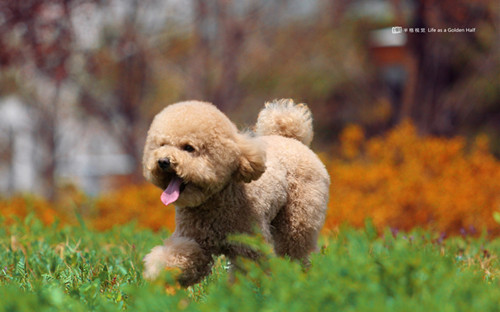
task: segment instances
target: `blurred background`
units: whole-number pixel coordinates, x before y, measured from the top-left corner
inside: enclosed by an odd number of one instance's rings
[[[34,193],[56,203],[68,189],[90,197],[144,182],[141,170],[142,149],[148,127],[154,115],[166,105],[182,100],[195,99],[213,102],[241,128],[251,127],[265,101],[280,98],[289,98],[309,104],[315,119],[314,149],[319,152],[330,170],[334,187],[357,188],[361,201],[366,203],[368,194],[381,185],[354,186],[351,180],[336,179],[340,171],[354,164],[381,163],[371,150],[394,148],[399,134],[409,150],[408,156],[421,155],[413,150],[418,144],[422,156],[430,162],[446,157],[466,159],[458,176],[476,180],[478,172],[497,171],[500,152],[500,3],[496,0],[211,0],[184,0],[0,0],[0,197],[7,198],[19,193]],[[490,173],[486,182],[489,194],[483,203],[474,205],[475,209],[500,210],[497,173]],[[469,164],[476,148],[484,153],[489,165],[479,169]],[[400,177],[401,150],[397,150],[391,159],[395,177]],[[415,209],[402,202],[393,203],[405,214],[412,209],[421,211],[421,204],[409,200]],[[444,161],[436,170],[438,177],[451,164]],[[363,181],[370,171],[366,167],[355,174]],[[378,183],[385,183],[388,174],[376,173]],[[423,175],[434,182],[440,193],[443,181]],[[403,189],[391,189],[387,195],[409,193]],[[408,188],[421,195],[422,190],[412,184]],[[448,187],[451,194],[456,196],[457,185]],[[425,164],[419,169],[411,177],[422,175]],[[424,224],[437,216],[422,216]],[[471,181],[464,180],[464,189],[470,188]],[[346,210],[353,211],[360,205],[354,204]],[[371,206],[384,206],[375,200]],[[427,179],[421,185],[430,185]]]

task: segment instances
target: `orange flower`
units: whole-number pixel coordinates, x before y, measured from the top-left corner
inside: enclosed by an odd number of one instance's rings
[[[464,138],[458,137],[448,139],[436,137],[420,137],[411,123],[405,122],[382,136],[366,140],[362,127],[349,125],[341,135],[340,155],[319,155],[328,168],[332,181],[329,206],[323,232],[335,232],[339,224],[346,223],[356,226],[363,226],[366,218],[371,218],[376,227],[382,228],[387,226],[405,230],[418,226],[449,233],[480,232],[483,228],[493,234],[500,235],[500,228],[493,218],[493,213],[500,208],[500,163],[488,150],[488,139],[480,135],[468,149]],[[89,209],[91,201],[77,189],[68,187],[63,190],[61,198],[58,203],[50,203],[42,199],[31,196],[17,196],[0,202],[0,210],[5,222],[10,224],[16,218],[25,218],[31,211],[47,225],[58,219],[66,223],[75,223],[74,206],[96,229],[106,229],[135,220],[139,226],[156,230],[165,227],[171,231],[175,230],[175,210],[173,206],[165,207],[160,200],[161,190],[150,184],[128,186],[115,192],[104,195],[96,201],[93,211]]]
[[[484,228],[494,234],[500,234],[500,229],[493,219],[492,214],[500,205],[500,163],[489,153],[487,137],[482,136],[478,137],[471,151],[467,152],[465,140],[459,137],[449,139],[433,137],[420,137],[411,123],[405,122],[383,136],[365,140],[362,129],[355,126],[348,126],[341,135],[341,155],[333,157],[327,164],[332,180],[328,213],[324,232],[328,232],[344,222],[361,227],[365,218],[371,218],[376,226],[380,228],[388,226],[406,230],[418,226],[451,233],[458,233],[462,231],[477,232]]]

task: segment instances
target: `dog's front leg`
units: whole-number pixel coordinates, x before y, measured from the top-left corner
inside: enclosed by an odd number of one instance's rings
[[[202,278],[210,273],[212,263],[212,259],[211,255],[202,249],[194,240],[184,237],[172,236],[164,241],[164,245],[154,247],[149,254],[144,257],[144,277],[151,280],[157,278],[161,271],[167,268],[179,268],[182,272],[177,278],[180,284],[185,287],[199,282]]]

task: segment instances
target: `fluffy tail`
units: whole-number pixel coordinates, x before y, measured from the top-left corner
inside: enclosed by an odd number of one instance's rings
[[[266,103],[264,108],[259,114],[255,130],[258,135],[278,135],[295,139],[308,146],[309,146],[313,138],[312,115],[306,104],[296,104],[290,99],[282,99]]]

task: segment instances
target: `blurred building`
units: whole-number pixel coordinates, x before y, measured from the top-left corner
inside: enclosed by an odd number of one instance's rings
[[[56,155],[51,155],[47,157],[56,157],[58,165],[56,169],[59,183],[76,185],[89,194],[97,194],[101,191],[109,188],[111,176],[126,175],[133,171],[133,164],[128,155],[122,153],[115,138],[107,134],[105,129],[96,122],[86,122],[78,119],[73,115],[69,114],[58,123],[57,135],[59,144]],[[33,115],[29,107],[15,96],[0,99],[0,146],[4,151],[0,165],[0,193],[9,194],[16,192],[30,192],[39,193],[44,182],[39,173],[38,159],[45,156],[38,146],[33,126]]]

